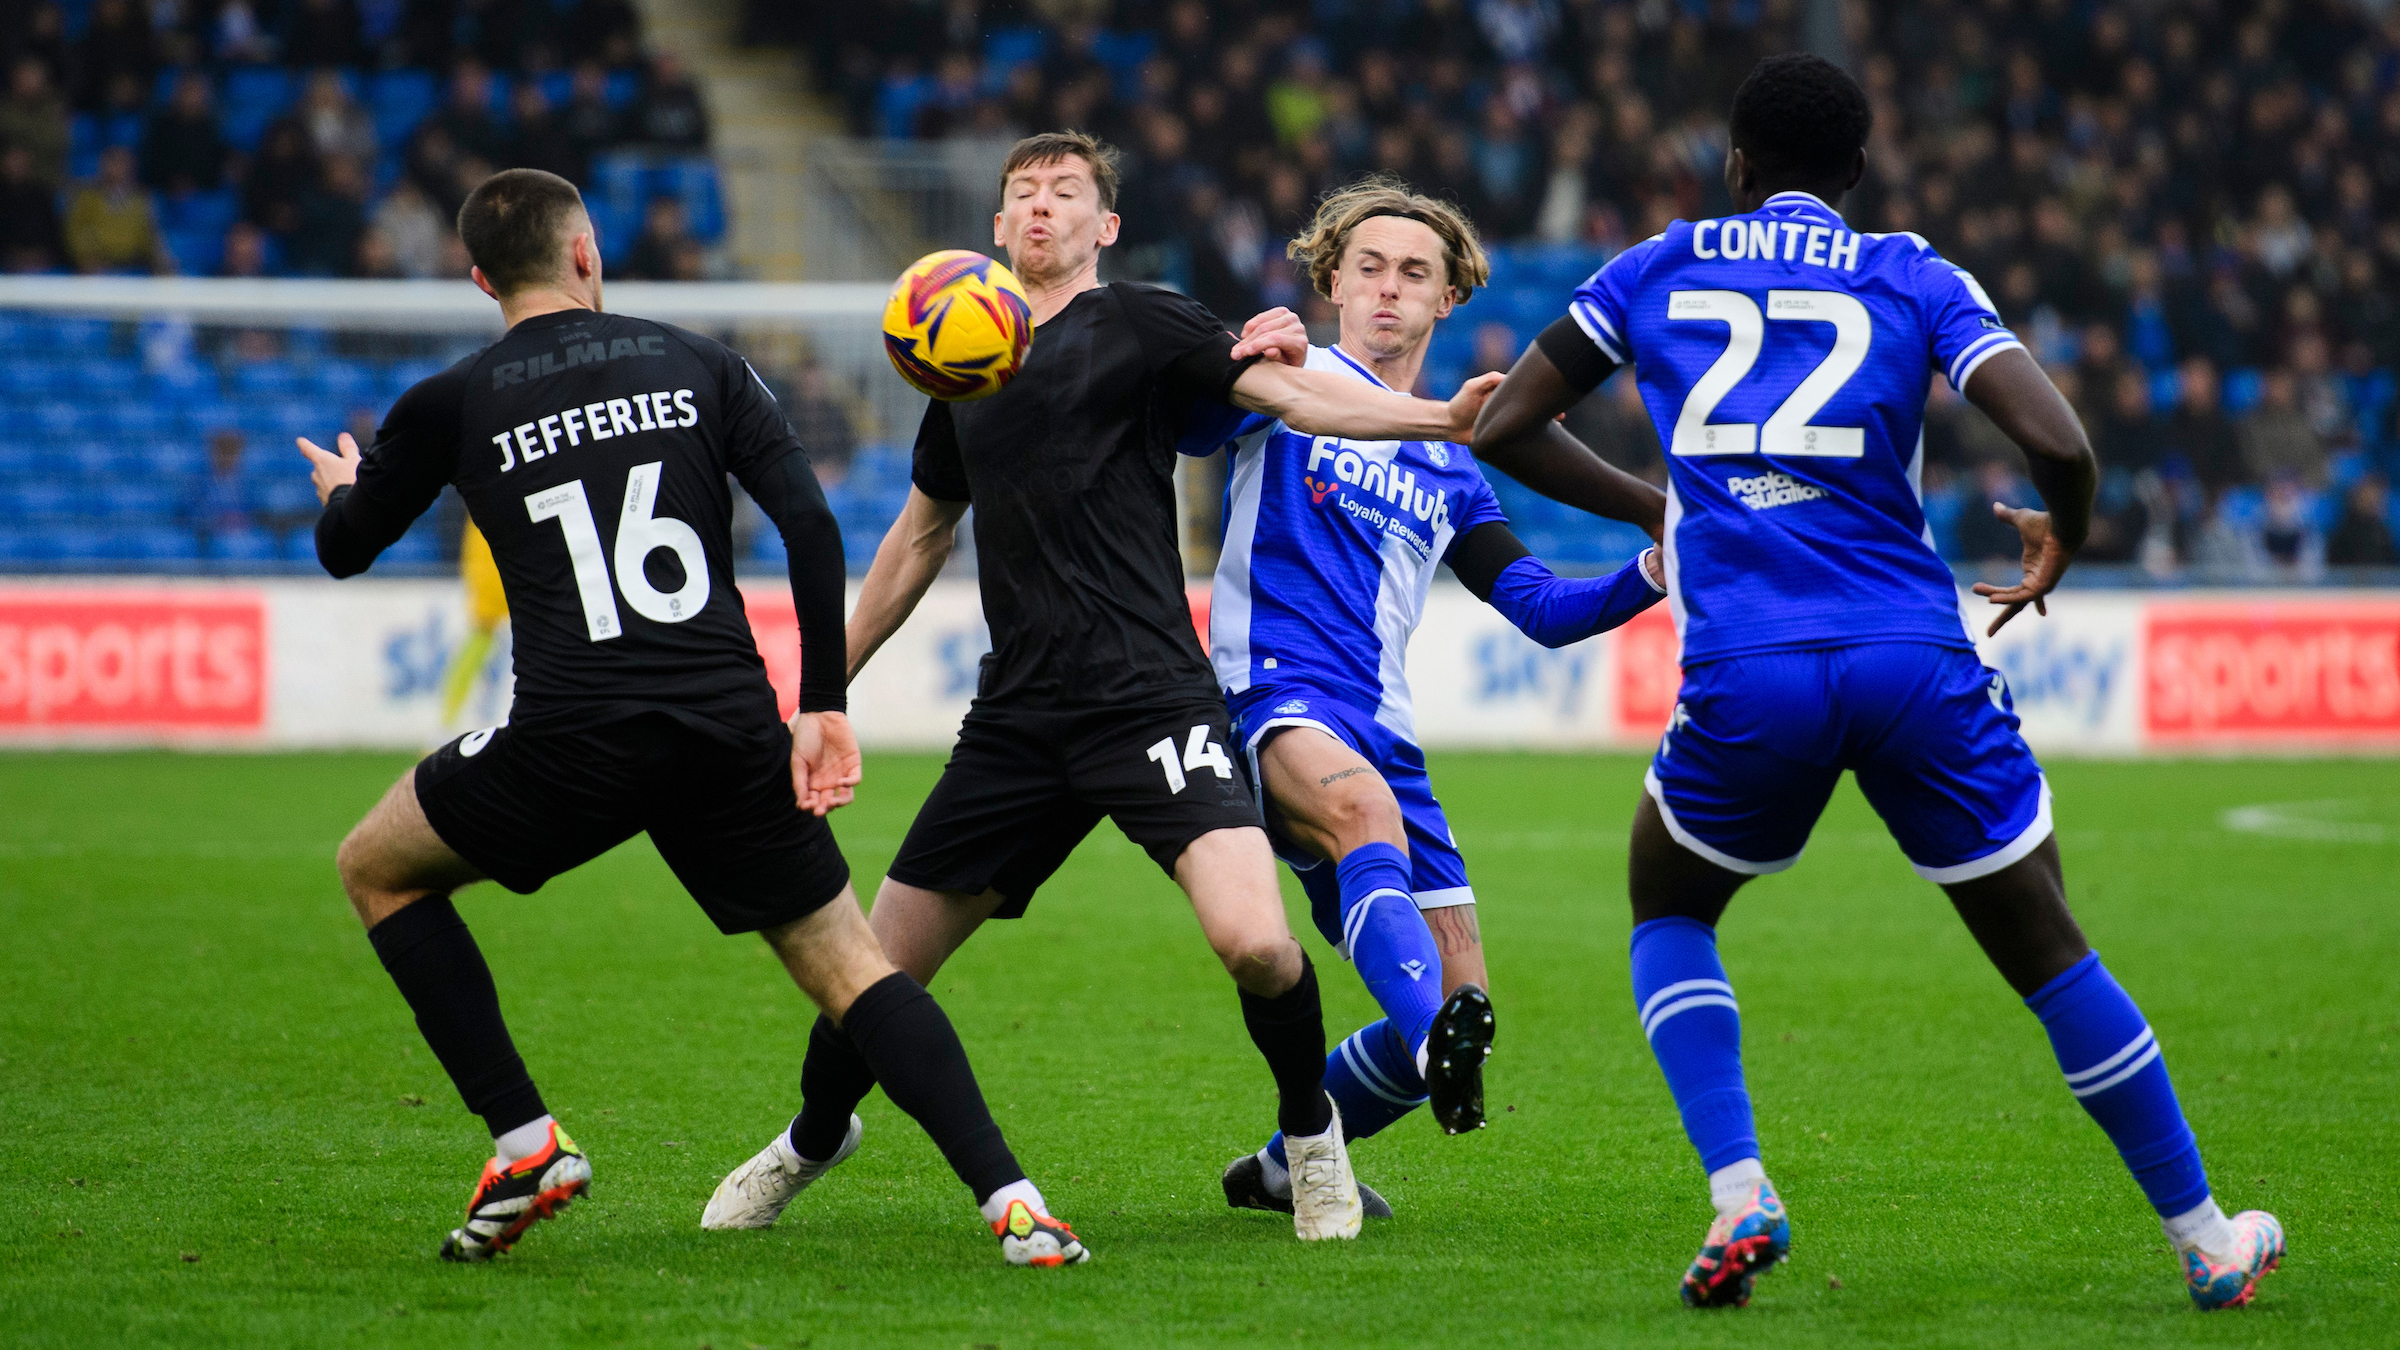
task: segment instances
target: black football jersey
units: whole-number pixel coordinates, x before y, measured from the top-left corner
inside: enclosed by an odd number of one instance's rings
[[[792,552],[795,589],[805,623],[831,593],[832,634],[806,631],[803,677],[817,707],[840,707],[842,568],[838,534],[789,422],[747,363],[720,343],[664,324],[581,309],[525,318],[500,341],[406,391],[394,405],[349,490],[338,490],[317,530],[320,558],[336,577],[361,571],[451,484],[489,543],[507,594],[512,630],[517,698],[511,721],[591,720],[658,708],[737,728],[773,727],[778,713],[732,571],[730,472],[767,506],[794,491],[815,497],[810,540]],[[815,555],[804,580],[801,552]]]
[[[1002,390],[979,400],[929,405],[915,447],[913,483],[931,498],[972,504],[982,601],[994,648],[981,698],[1044,707],[1115,706],[1219,697],[1215,677],[1196,635],[1186,596],[1173,489],[1176,445],[1195,398],[1223,399],[1248,362],[1232,360],[1233,337],[1203,305],[1161,287],[1117,283],[1085,291],[1038,328],[1021,368]]]

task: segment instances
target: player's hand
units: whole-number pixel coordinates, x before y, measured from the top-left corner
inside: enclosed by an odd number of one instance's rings
[[[1233,359],[1242,360],[1256,354],[1292,367],[1305,366],[1309,343],[1305,325],[1298,315],[1287,308],[1279,306],[1256,315],[1248,321],[1231,353]]]
[[[1666,580],[1663,573],[1663,563],[1660,550],[1655,546],[1644,551],[1640,559],[1644,573],[1653,586],[1663,591],[1666,587]]]
[[[328,452],[306,438],[298,438],[298,447],[312,464],[311,479],[322,506],[328,499],[335,487],[355,484],[361,455],[353,437],[345,432],[337,437],[338,455]]]
[[[797,713],[790,724],[793,737],[792,770],[795,793],[800,808],[820,817],[853,801],[855,785],[862,780],[862,759],[855,736],[844,712]]]
[[[1448,403],[1450,431],[1446,439],[1463,444],[1471,444],[1475,422],[1485,404],[1504,378],[1503,372],[1491,371],[1466,381]]]
[[[2015,526],[2023,539],[2023,581],[2007,588],[1976,582],[1971,591],[2007,608],[1987,627],[1987,636],[1995,634],[2030,603],[2039,615],[2047,616],[2045,597],[2058,585],[2073,555],[2053,536],[2049,512],[2023,508],[2013,508],[1997,501],[1993,505],[1994,516]]]

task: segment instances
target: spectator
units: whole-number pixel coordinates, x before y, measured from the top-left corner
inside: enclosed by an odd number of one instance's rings
[[[351,98],[339,75],[333,70],[319,70],[311,74],[294,116],[304,131],[315,153],[321,157],[345,155],[370,163],[381,151],[372,118]]]
[[[493,88],[489,70],[474,60],[460,61],[453,74],[447,103],[419,131],[420,142],[430,132],[439,131],[458,155],[475,157],[494,164],[505,162],[511,148],[509,137],[492,112]]]
[[[296,225],[287,244],[289,270],[299,276],[330,277],[354,275],[360,239],[366,228],[366,200],[368,185],[361,166],[348,156],[337,155],[324,160],[319,181],[304,189],[297,204]]]
[[[270,253],[271,242],[266,233],[254,224],[245,221],[234,224],[225,235],[223,256],[220,266],[220,275],[235,278],[258,278],[270,275],[273,269]]]
[[[212,51],[220,61],[235,63],[263,63],[275,60],[278,44],[262,22],[257,6],[250,0],[221,0],[212,23]]]
[[[98,112],[107,106],[109,91],[119,78],[130,77],[143,89],[151,83],[156,64],[151,17],[145,6],[137,6],[133,0],[97,0],[89,13],[84,37],[78,45],[76,107],[84,112]]]
[[[2278,477],[2267,487],[2265,515],[2259,534],[2259,546],[2266,566],[2290,580],[2314,580],[2322,571],[2324,543],[2309,515],[2309,500],[2300,485],[2289,477]]]
[[[2103,469],[2134,473],[2159,467],[2163,452],[2159,428],[2152,411],[2147,380],[2136,369],[2121,369],[2110,386],[2110,400],[2101,414],[2087,425]]]
[[[9,94],[0,104],[0,143],[22,147],[30,154],[34,180],[54,189],[65,180],[70,128],[66,108],[56,92],[50,67],[34,56],[19,58],[11,69]]]
[[[321,169],[312,143],[296,119],[282,118],[268,127],[249,166],[244,194],[244,218],[276,235],[289,235],[298,228],[301,199],[318,185]]]
[[[2242,463],[2251,482],[2267,482],[2291,477],[2311,486],[2322,485],[2328,468],[2325,447],[2298,406],[2294,378],[2290,370],[2279,368],[2265,374],[2259,403],[2244,417],[2237,431]]]
[[[284,58],[292,64],[305,67],[345,67],[358,64],[361,53],[359,12],[353,0],[295,0],[287,18]],[[348,153],[348,147],[323,147],[325,153]]]
[[[2178,407],[2167,425],[2164,441],[2168,454],[2183,459],[2200,485],[2212,492],[2239,481],[2243,475],[2240,449],[2232,427],[2222,415],[2216,368],[2206,356],[2193,356],[2179,367]]]
[[[519,83],[513,95],[515,150],[508,167],[526,167],[550,172],[578,183],[588,180],[589,162],[578,156],[538,84],[530,80]]]
[[[469,189],[462,190],[459,185],[464,157],[443,127],[429,123],[419,129],[412,141],[405,165],[406,174],[442,218],[454,221]]]
[[[453,231],[413,178],[401,176],[372,213],[373,230],[383,238],[392,253],[392,261],[399,274],[416,280],[442,275],[443,246]]]
[[[788,412],[796,434],[807,452],[820,482],[829,489],[846,479],[856,449],[856,436],[851,417],[832,396],[829,382],[822,368],[813,361],[801,367]]]
[[[226,537],[256,528],[249,487],[240,469],[245,447],[241,432],[227,428],[214,431],[209,438],[209,472],[195,487],[185,509],[186,520],[200,535],[204,551]]]
[[[681,200],[669,195],[661,194],[652,197],[647,204],[643,229],[629,253],[625,274],[630,280],[677,280],[677,250],[691,241]]]
[[[1519,354],[1519,344],[1514,330],[1507,324],[1496,321],[1487,321],[1476,325],[1473,334],[1472,357],[1464,377],[1470,379],[1477,375],[1494,371],[1505,372],[1512,368]]]
[[[1568,428],[1607,462],[1663,487],[1666,471],[1660,440],[1630,368],[1610,378],[1595,395],[1586,398],[1566,415]]]
[[[23,146],[9,145],[0,150],[0,269],[13,273],[47,272],[63,266],[67,256],[56,204],[56,194],[34,178],[32,154]]]
[[[679,57],[662,51],[652,59],[648,76],[631,118],[633,137],[657,150],[691,153],[705,153],[710,143],[710,119],[699,92]]]
[[[230,149],[218,128],[211,87],[205,73],[190,69],[179,77],[167,108],[151,117],[142,137],[140,180],[153,189],[170,193],[217,190],[224,183]]]
[[[2389,491],[2385,479],[2380,474],[2368,474],[2352,485],[2346,497],[2344,513],[2326,543],[2326,562],[2337,567],[2400,567],[2400,548],[2396,548],[2391,524]]]
[[[586,62],[575,69],[569,102],[556,115],[557,123],[572,161],[583,166],[581,174],[571,176],[580,184],[588,183],[589,166],[596,156],[614,147],[624,138],[620,116],[606,101],[606,72],[595,63]]]
[[[2022,560],[2024,549],[2022,537],[2014,525],[1994,514],[1993,505],[1999,502],[2013,507],[2027,505],[2032,494],[2024,481],[2007,461],[1991,457],[1978,464],[1958,522],[1959,552],[1968,561],[1982,563],[2013,563]]]
[[[354,264],[354,275],[360,278],[378,280],[398,280],[406,277],[389,234],[371,225],[360,234]]]
[[[77,269],[86,273],[157,271],[164,265],[164,252],[150,199],[136,181],[133,153],[119,146],[102,152],[97,179],[75,190],[64,226],[68,250]]]

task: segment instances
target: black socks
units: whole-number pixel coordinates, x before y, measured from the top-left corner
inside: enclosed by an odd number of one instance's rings
[[[832,1158],[846,1136],[850,1116],[875,1084],[875,1076],[848,1037],[828,1018],[820,1014],[812,1028],[801,1072],[802,1108],[789,1130],[789,1143],[802,1158],[821,1163]]]
[[[844,1075],[835,1081],[843,1091],[858,1082],[857,1069],[841,1069],[838,1057],[819,1057],[836,1038],[849,1041],[855,1061],[895,1104],[922,1127],[981,1205],[997,1189],[1026,1178],[990,1114],[955,1030],[935,1000],[907,974],[896,971],[861,993],[846,1012],[839,1030],[821,1020],[812,1034],[808,1059],[803,1068],[804,1092],[812,1068]],[[819,1127],[839,1100],[820,1103],[812,1098],[794,1129],[794,1142],[805,1157],[824,1160],[839,1146],[841,1134],[835,1131],[832,1146],[823,1146]],[[845,1132],[849,1108],[837,1113]]]
[[[1295,986],[1272,998],[1262,998],[1243,990],[1240,995],[1245,1025],[1273,1075],[1279,1092],[1278,1125],[1287,1137],[1322,1135],[1332,1122],[1332,1107],[1323,1087],[1326,1044],[1319,987],[1313,967],[1303,950],[1303,972]]]
[[[454,1083],[469,1110],[481,1116],[494,1137],[548,1114],[504,1023],[491,974],[473,938],[448,895],[430,895],[390,915],[369,930],[368,937],[388,973],[412,1009],[421,1034]]]

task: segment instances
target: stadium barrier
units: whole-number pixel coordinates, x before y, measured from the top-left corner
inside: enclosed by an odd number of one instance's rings
[[[79,578],[0,584],[0,745],[153,745],[266,749],[342,746],[420,748],[437,742],[441,677],[466,628],[460,587],[440,580],[214,582]],[[2400,753],[2400,592],[2066,592],[2045,620],[2026,615],[1983,644],[1984,659],[2005,674],[2030,742],[2044,754]],[[1615,632],[1554,652],[1531,642],[1456,585],[1437,586],[1410,654],[1416,726],[1427,746],[1645,750],[1673,714],[1678,677],[1675,634],[1663,605]],[[974,583],[941,581],[852,692],[852,716],[869,748],[946,748],[967,707],[988,637]],[[798,645],[789,592],[777,578],[742,583],[764,661],[788,713],[797,683]],[[464,726],[488,725],[504,717],[511,689],[504,645],[481,675]],[[1207,591],[1194,589],[1195,622],[1205,631]]]

